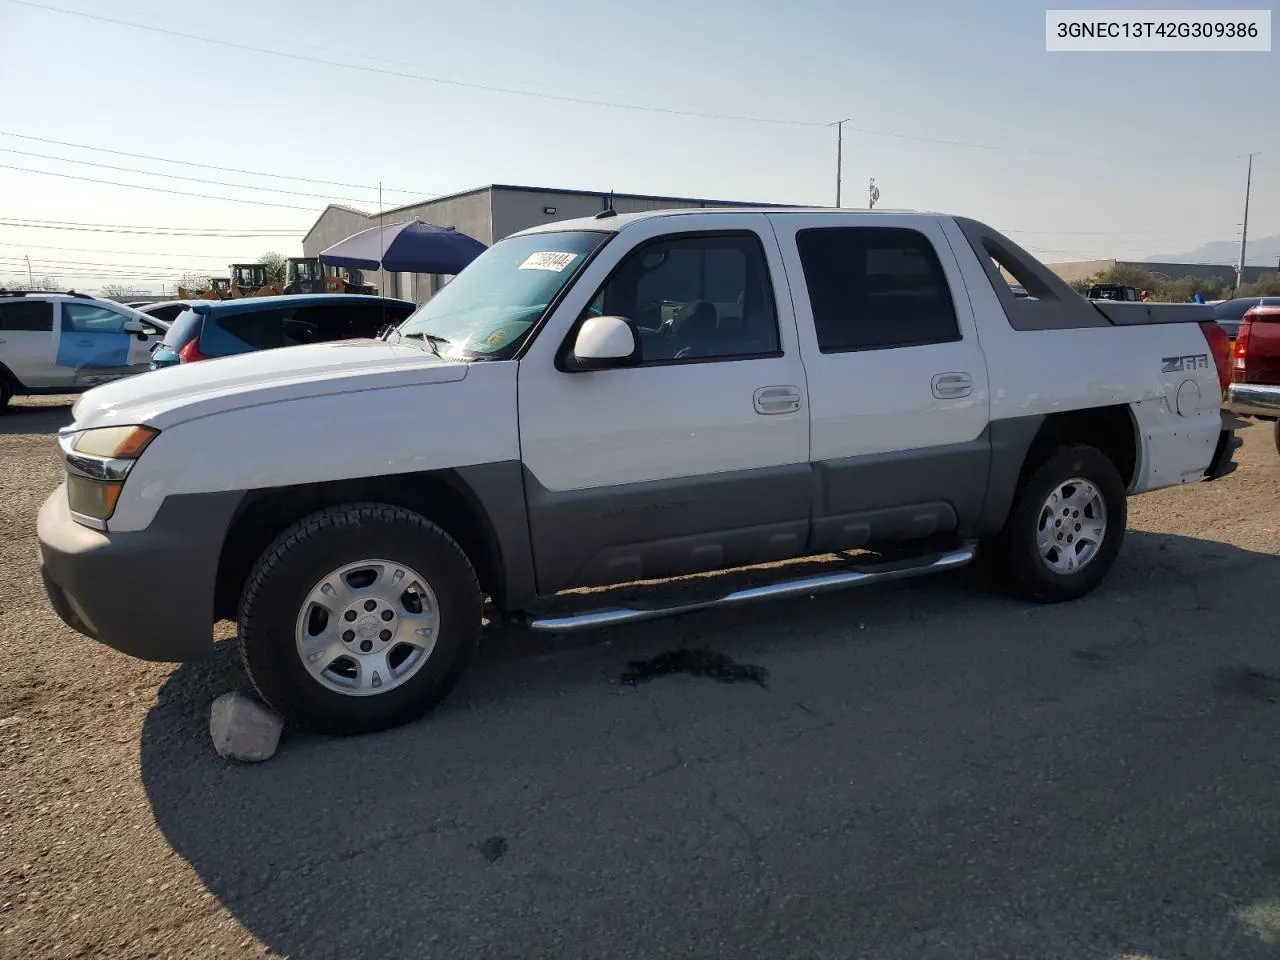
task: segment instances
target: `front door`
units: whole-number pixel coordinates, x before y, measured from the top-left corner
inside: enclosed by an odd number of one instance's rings
[[[809,383],[815,496],[812,550],[849,549],[963,531],[977,521],[985,498],[991,451],[986,363],[957,262],[939,225],[917,217],[772,213],[792,289]]]
[[[71,371],[74,385],[87,387],[145,371],[149,368],[151,346],[160,339],[159,331],[136,333],[127,332],[124,327],[128,320],[137,318],[92,301],[69,301],[62,302],[59,334],[55,352],[55,363],[65,371]]]
[[[548,593],[574,586],[634,581],[786,558],[804,551],[809,511],[809,430],[806,382],[789,297],[770,280],[781,273],[778,247],[762,215],[697,217],[642,222],[610,242],[587,268],[519,365],[519,426],[531,531],[539,591]],[[625,316],[633,322],[643,346],[638,367],[581,373],[561,372],[555,362],[583,318],[590,315]]]

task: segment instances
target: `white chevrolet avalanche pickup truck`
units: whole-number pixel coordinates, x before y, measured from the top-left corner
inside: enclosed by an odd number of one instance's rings
[[[448,693],[478,642],[485,611],[554,633],[955,568],[981,554],[1008,584],[1033,601],[1072,600],[1094,589],[1112,567],[1126,530],[1126,495],[1225,476],[1239,442],[1220,410],[1227,372],[1226,337],[1208,307],[1088,302],[1001,233],[970,219],[921,213],[724,209],[601,215],[527,230],[495,244],[415,314],[379,339],[285,348],[162,370],[88,391],[59,439],[67,476],[38,514],[41,569],[53,608],[75,630],[140,659],[184,662],[211,653],[214,621],[234,618],[246,669],[261,697],[293,723],[342,734],[387,728],[419,716]],[[567,589],[643,581],[832,553],[851,554],[825,575],[776,582],[665,607],[652,603],[551,616],[546,600]]]

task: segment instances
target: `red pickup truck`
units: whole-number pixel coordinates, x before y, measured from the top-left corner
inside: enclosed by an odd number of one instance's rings
[[[1280,453],[1280,306],[1256,306],[1246,311],[1236,334],[1231,362],[1231,377],[1225,407],[1235,414],[1275,422],[1275,444]]]

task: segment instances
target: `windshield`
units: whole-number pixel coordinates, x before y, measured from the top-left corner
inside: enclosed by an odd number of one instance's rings
[[[400,337],[422,337],[442,356],[449,359],[504,359],[512,355],[558,294],[564,289],[589,257],[609,236],[604,232],[566,231],[513,237],[500,241],[477,258],[397,329]]]

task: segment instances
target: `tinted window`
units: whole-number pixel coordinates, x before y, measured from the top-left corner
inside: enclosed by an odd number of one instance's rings
[[[201,350],[212,355],[221,355],[287,346],[300,341],[288,341],[285,336],[284,322],[294,311],[276,309],[213,316],[212,330],[206,329],[201,339]]]
[[[387,324],[399,324],[411,314],[415,308],[364,302],[353,302],[298,308],[293,315],[293,319],[312,324],[317,328],[317,339],[327,341],[366,338],[374,338]]]
[[[9,331],[23,331],[52,332],[53,305],[46,301],[12,301],[10,302],[0,302],[0,330]]]
[[[640,335],[642,363],[726,359],[775,354],[780,350],[776,309],[767,266],[759,240],[753,233],[685,236],[657,240],[634,251],[613,271],[588,310],[588,315],[614,315],[631,319]]]
[[[917,231],[899,228],[826,228],[801,231],[796,238],[813,313],[819,347],[823,353],[929,344],[960,339],[957,319],[945,276],[930,242]]]
[[[124,315],[99,305],[88,303],[63,302],[61,328],[64,332],[85,333],[116,333],[123,332],[123,326],[128,318]]]
[[[187,308],[181,304],[169,304],[161,306],[141,308],[143,312],[162,321],[168,322],[172,322],[177,315]]]
[[[1218,304],[1214,307],[1216,318],[1220,321],[1238,325],[1242,320],[1245,312],[1255,306],[1260,305],[1280,305],[1280,298],[1271,297],[1237,298]]]

